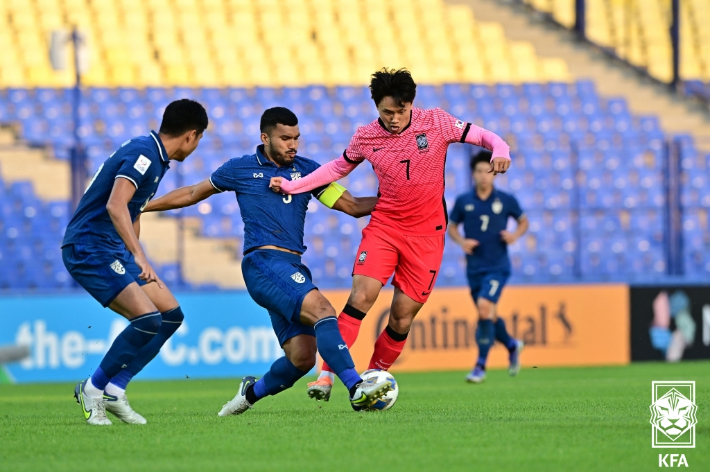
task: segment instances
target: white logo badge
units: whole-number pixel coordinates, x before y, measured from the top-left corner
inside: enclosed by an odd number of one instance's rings
[[[291,277],[296,283],[303,284],[306,280],[305,276],[299,272],[292,274]]]
[[[255,178],[263,178],[263,173],[254,173],[253,176]]]
[[[294,180],[301,179],[301,173],[299,172],[293,172],[289,175],[291,175],[291,180]]]
[[[116,273],[120,275],[124,275],[125,273],[125,269],[121,263],[120,261],[116,260],[110,266]]]
[[[365,262],[367,255],[367,251],[362,251],[359,256],[358,259],[358,263],[362,264]]]
[[[474,204],[466,204],[464,208],[467,212],[473,211],[475,208]]]
[[[695,381],[652,381],[652,402],[651,406],[652,448],[695,448],[695,426],[697,422],[695,398]]]
[[[145,173],[151,164],[151,161],[146,157],[142,155],[140,155],[134,165],[134,167],[141,175],[145,175]]]
[[[498,214],[500,214],[501,213],[503,209],[503,205],[501,201],[498,199],[496,199],[492,204],[492,209],[493,213]]]
[[[461,129],[463,129],[465,125],[464,121],[458,120],[455,123],[455,127]]]
[[[159,181],[159,177],[156,176],[155,181],[154,179],[154,183],[157,183]]]

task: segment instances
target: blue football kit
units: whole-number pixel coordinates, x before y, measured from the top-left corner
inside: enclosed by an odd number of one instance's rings
[[[306,212],[311,198],[320,196],[328,186],[322,187],[307,193],[286,196],[272,192],[269,186],[271,177],[282,177],[292,180],[304,177],[318,168],[319,163],[297,155],[290,167],[279,167],[264,156],[263,146],[259,146],[255,154],[229,160],[212,174],[210,181],[218,192],[231,191],[235,192],[244,224],[244,257],[242,265],[244,280],[251,297],[261,306],[268,310],[273,327],[281,344],[299,334],[315,335],[313,328],[300,323],[300,309],[304,298],[311,290],[316,289],[309,270],[302,262],[299,255],[282,251],[255,248],[272,245],[303,254],[307,249],[303,242]]]
[[[128,251],[113,224],[106,207],[116,178],[123,178],[131,182],[137,189],[127,207],[133,222],[155,194],[162,179],[169,167],[169,158],[157,133],[151,132],[149,136],[138,137],[127,141],[100,166],[87,188],[66,230],[62,246],[62,255],[65,266],[75,280],[106,308],[124,288],[133,282],[144,285],[144,281],[137,277],[142,271],[135,263],[133,255]]]
[[[491,195],[485,200],[481,200],[474,189],[461,195],[457,199],[450,215],[450,221],[455,224],[463,223],[465,238],[478,240],[479,244],[471,255],[467,255],[467,276],[474,300],[483,297],[494,303],[498,301],[502,290],[510,275],[511,267],[506,244],[502,239],[500,233],[506,229],[509,217],[519,220],[524,215],[517,200],[510,194],[494,189]]]

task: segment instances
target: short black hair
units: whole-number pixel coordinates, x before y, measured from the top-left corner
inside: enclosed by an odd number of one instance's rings
[[[261,117],[260,124],[260,132],[269,134],[279,123],[286,126],[294,126],[298,125],[298,120],[296,115],[290,110],[284,107],[274,107],[265,110]]]
[[[371,97],[377,106],[381,102],[383,98],[388,96],[392,97],[398,106],[402,106],[406,103],[412,103],[416,94],[416,85],[410,73],[406,68],[398,69],[389,69],[385,67],[378,71],[372,74],[370,83]]]
[[[163,114],[162,122],[159,131],[163,134],[171,136],[179,136],[191,130],[196,130],[197,134],[202,134],[208,126],[208,117],[205,108],[199,103],[193,100],[187,99],[181,99],[172,102],[167,106]]]
[[[481,150],[472,156],[470,162],[470,167],[471,171],[475,171],[476,166],[480,163],[484,162],[489,164],[492,158],[492,153],[487,150]]]

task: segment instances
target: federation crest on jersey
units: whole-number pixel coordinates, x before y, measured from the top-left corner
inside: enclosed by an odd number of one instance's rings
[[[110,264],[110,268],[115,272],[120,275],[124,275],[125,273],[125,269],[123,265],[122,265],[120,261],[117,260]]]
[[[471,204],[466,204],[464,208],[465,210],[465,211],[469,212],[474,211],[475,207],[474,204],[473,204],[469,203]]]
[[[493,202],[492,207],[492,209],[493,213],[498,214],[500,214],[501,213],[503,209],[503,205],[501,201],[498,199],[497,199]]]
[[[358,259],[358,264],[364,264],[365,261],[367,256],[367,251],[362,251],[359,256]]]
[[[297,272],[292,275],[291,276],[291,277],[295,282],[300,284],[304,283],[306,279],[304,275],[302,273],[298,272]]]
[[[428,142],[427,138],[426,133],[422,133],[417,135],[416,136],[416,140],[419,151],[422,152],[428,151]]]

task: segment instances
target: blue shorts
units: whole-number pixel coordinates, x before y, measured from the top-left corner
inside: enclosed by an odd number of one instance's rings
[[[254,301],[268,311],[275,332],[281,345],[291,338],[301,334],[315,336],[314,328],[301,323],[300,318],[301,307],[304,299],[308,293],[317,288],[312,281],[312,276],[309,269],[301,263],[301,256],[277,250],[256,250],[247,254],[242,261],[242,272],[248,292]]]
[[[503,272],[484,272],[482,273],[471,273],[467,274],[468,281],[473,299],[476,304],[479,298],[484,298],[496,304],[511,273]]]
[[[105,307],[109,306],[118,295],[129,285],[135,282],[141,286],[147,283],[138,277],[142,271],[136,264],[133,256],[127,249],[124,253],[106,252],[101,252],[100,248],[88,247],[76,244],[70,244],[62,248],[62,256],[65,267],[76,282],[80,285],[94,298]]]

